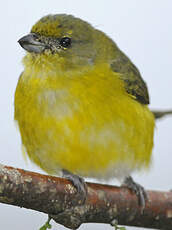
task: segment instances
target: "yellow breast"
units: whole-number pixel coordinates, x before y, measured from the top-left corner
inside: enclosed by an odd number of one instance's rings
[[[115,73],[111,71],[107,65],[98,65],[82,72],[76,71],[63,73],[45,71],[41,73],[40,71],[31,71],[26,69],[19,80],[15,95],[15,118],[18,122],[23,144],[31,160],[37,164],[43,169],[49,173],[56,174],[62,169],[66,169],[72,172],[85,177],[106,178],[127,176],[133,170],[149,167],[153,142],[154,118],[148,107],[139,103],[126,93],[122,82]]]

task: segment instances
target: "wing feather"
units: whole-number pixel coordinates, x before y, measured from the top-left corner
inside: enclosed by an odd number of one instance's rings
[[[143,104],[149,104],[149,97],[148,90],[146,84],[142,78],[139,71],[135,65],[131,62],[129,58],[125,56],[121,51],[119,56],[111,62],[111,67],[114,72],[120,73],[120,77],[124,82],[126,90],[129,94],[133,96],[134,99]]]

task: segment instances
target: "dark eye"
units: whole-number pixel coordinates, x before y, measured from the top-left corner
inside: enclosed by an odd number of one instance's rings
[[[63,37],[60,41],[60,45],[65,48],[69,47],[71,44],[71,38],[67,37]]]

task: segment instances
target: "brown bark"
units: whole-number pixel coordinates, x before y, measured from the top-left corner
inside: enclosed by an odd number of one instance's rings
[[[111,224],[115,218],[120,225],[136,226],[150,228],[172,230],[172,192],[148,191],[147,192],[149,200],[147,202],[143,213],[138,205],[137,198],[131,191],[123,187],[118,187],[100,184],[87,183],[88,189],[88,196],[84,205],[80,205],[80,200],[76,192],[76,190],[68,180],[61,178],[44,175],[6,166],[0,165],[0,202],[17,206],[35,210],[49,214],[55,221],[69,228],[74,229],[78,228],[83,223],[106,223]]]

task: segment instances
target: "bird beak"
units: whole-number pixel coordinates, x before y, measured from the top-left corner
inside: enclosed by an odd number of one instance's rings
[[[26,51],[31,52],[37,53],[41,53],[47,48],[47,44],[46,46],[43,42],[38,41],[38,36],[33,33],[31,33],[27,35],[18,40],[19,43],[21,47],[25,49]]]

